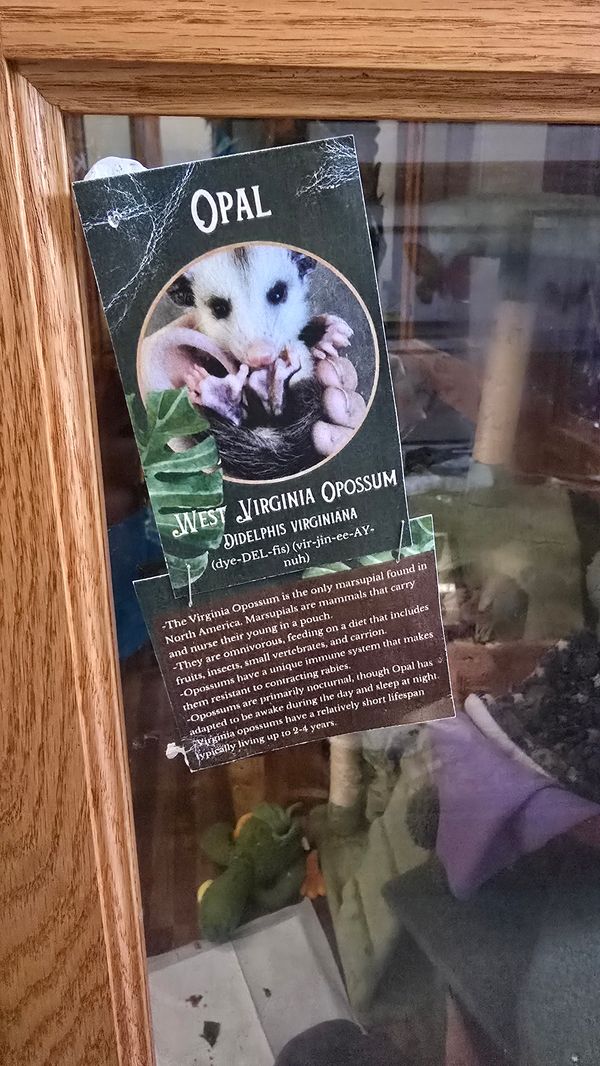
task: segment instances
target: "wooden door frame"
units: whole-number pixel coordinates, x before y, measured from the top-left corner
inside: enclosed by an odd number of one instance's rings
[[[149,1066],[153,1060],[148,1015],[141,912],[107,556],[84,289],[78,277],[79,232],[73,216],[62,112],[76,112],[368,118],[600,122],[600,6],[574,0],[482,2],[475,11],[471,0],[456,0],[444,13],[430,0],[383,0],[374,14],[362,0],[280,0],[180,1],[150,5],[134,0],[106,0],[102,5],[64,0],[7,0],[0,4],[0,259],[1,419],[2,643],[0,665],[4,751],[0,811],[0,973],[0,1059],[9,1066]]]

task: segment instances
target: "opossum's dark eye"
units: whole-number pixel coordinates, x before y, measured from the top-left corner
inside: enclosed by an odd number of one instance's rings
[[[266,297],[269,303],[276,305],[286,301],[288,293],[288,287],[286,283],[282,281],[279,281],[272,286],[267,292]]]
[[[217,319],[224,319],[228,317],[232,309],[231,301],[225,298],[211,297],[208,301],[208,305],[213,315]]]

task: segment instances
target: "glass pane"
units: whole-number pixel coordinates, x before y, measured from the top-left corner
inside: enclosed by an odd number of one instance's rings
[[[154,1022],[160,1062],[224,1062],[227,1030],[247,1017],[246,1062],[437,1064],[552,1066],[600,1062],[600,1031],[595,978],[600,962],[600,647],[600,537],[598,475],[600,467],[600,127],[546,125],[84,117],[69,121],[75,177],[105,155],[124,155],[159,165],[352,132],[356,138],[401,421],[411,514],[434,514],[442,604],[458,715],[455,721],[305,745],[194,774],[164,753],[173,731],[167,698],[130,582],[160,560],[124,400],[100,312],[91,326],[111,557]],[[302,831],[319,857],[326,893],[292,912],[250,899],[242,919],[271,914],[234,941],[244,981],[231,977],[229,948],[211,955],[197,923],[197,889],[221,871],[205,833],[218,823],[234,824],[261,802],[301,805]],[[202,977],[195,992],[180,999],[190,958]],[[194,1018],[197,1048],[182,1048],[190,1017]]]

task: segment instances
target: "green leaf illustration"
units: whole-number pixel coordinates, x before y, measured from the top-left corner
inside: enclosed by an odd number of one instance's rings
[[[359,562],[361,566],[376,565],[394,561],[395,557],[394,553],[387,551],[389,552],[382,552],[360,557]]]
[[[400,558],[407,558],[424,552],[433,550],[435,541],[434,535],[433,520],[432,515],[428,515],[410,519],[410,529],[412,541],[412,545],[403,547],[400,554]]]
[[[190,582],[193,583],[201,577],[205,571],[208,564],[209,557],[208,552],[188,560],[178,558],[165,551],[165,558],[169,571],[170,580],[174,588],[187,588]]]
[[[412,544],[402,548],[399,553],[390,551],[371,554],[358,558],[358,565],[363,566],[378,565],[388,562],[399,561],[399,559],[411,557],[434,549],[435,541],[433,517],[429,515],[410,519],[410,528],[412,540]],[[339,571],[352,569],[346,564],[339,562],[322,566],[309,568],[302,573],[303,579],[325,576]]]
[[[222,518],[213,511],[223,503],[223,478],[218,451],[207,420],[190,402],[185,389],[173,389],[147,394],[145,409],[136,394],[130,394],[127,398],[151,501],[172,584],[176,588],[184,587],[202,576],[208,563],[208,552],[217,548],[223,538],[224,526]],[[176,438],[186,438],[189,447],[176,452],[168,443]],[[212,512],[210,516],[202,514],[208,510]]]
[[[341,562],[336,562],[326,565],[316,566],[309,568],[302,573],[302,578],[305,579],[326,576],[342,571],[346,571],[352,569],[348,565]]]

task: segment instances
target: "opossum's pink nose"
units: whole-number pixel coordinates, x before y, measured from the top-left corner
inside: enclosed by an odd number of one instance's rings
[[[246,350],[245,357],[245,362],[252,368],[266,367],[274,363],[278,356],[278,353],[273,343],[266,341],[258,341],[250,344]]]

